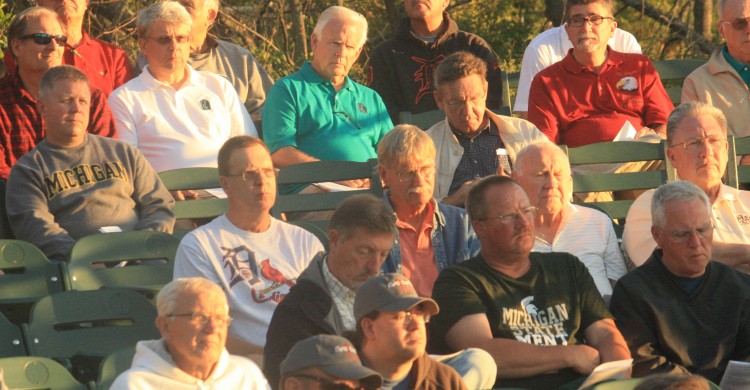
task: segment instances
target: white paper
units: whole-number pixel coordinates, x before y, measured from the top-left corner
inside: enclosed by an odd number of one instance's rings
[[[633,359],[623,359],[625,360],[620,360],[604,363],[596,367],[589,376],[584,383],[580,386],[578,390],[587,389],[595,385],[604,381],[626,379],[630,377]]]
[[[631,121],[626,120],[622,127],[616,136],[612,141],[631,141],[635,140],[635,137],[637,133],[637,129],[629,122]]]
[[[719,386],[723,390],[744,390],[750,388],[750,363],[738,361],[730,361],[726,369]]]
[[[205,191],[211,195],[217,198],[222,199],[226,199],[227,197],[226,193],[224,192],[223,188],[213,188],[211,189],[206,189]]]
[[[347,186],[332,182],[323,182],[319,183],[315,183],[314,185],[320,188],[330,192],[337,192],[352,191],[361,190],[364,188],[355,188]]]
[[[122,229],[118,226],[104,226],[97,229],[102,233],[109,233],[122,232]]]

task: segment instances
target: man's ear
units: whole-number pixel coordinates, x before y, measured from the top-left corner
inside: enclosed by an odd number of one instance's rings
[[[651,227],[651,232],[652,236],[657,244],[657,247],[661,248],[662,238],[663,240],[662,233],[663,233],[661,230],[654,226]]]
[[[215,21],[218,15],[218,11],[214,9],[212,9],[208,11],[208,16],[209,26],[213,24]]]
[[[158,316],[155,320],[155,324],[161,335],[164,338],[169,334],[171,325],[171,320],[168,318],[164,316]]]

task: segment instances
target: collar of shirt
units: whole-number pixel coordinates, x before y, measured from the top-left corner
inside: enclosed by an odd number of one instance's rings
[[[739,75],[746,85],[750,85],[750,65],[741,63],[729,54],[727,45],[724,45],[721,52],[723,56],[729,64]]]
[[[354,302],[357,293],[344,285],[331,273],[327,263],[328,258],[327,254],[323,261],[322,272],[323,270],[323,276],[333,299],[334,303],[342,318],[344,325],[347,329],[355,329],[356,323],[353,312]]]
[[[483,133],[487,132],[490,134],[495,135],[499,137],[499,133],[493,121],[488,119],[487,125],[480,131],[475,135],[473,137],[469,137],[465,135],[459,131],[448,122],[449,127],[460,142],[461,140],[470,141],[479,136]],[[485,112],[485,118],[487,115]]]
[[[316,72],[312,66],[310,61],[306,61],[300,70],[301,74],[305,81],[311,84],[322,84],[333,87],[331,81],[323,78]],[[353,83],[347,74],[345,77],[345,82],[342,90],[346,89],[351,91],[355,90],[354,89]]]
[[[33,105],[37,104],[36,101],[30,94],[25,87],[22,81],[18,72],[16,72],[11,76],[14,84],[19,92],[21,98],[26,100]]]
[[[144,85],[152,90],[154,90],[160,87],[164,87],[173,88],[168,84],[160,81],[154,78],[152,74],[148,71],[149,65],[146,65],[143,70],[142,74]],[[197,72],[193,70],[191,66],[185,63],[185,67],[187,74],[187,79],[180,88],[181,89],[189,85],[196,85],[201,86],[203,85],[198,78],[199,76]]]
[[[434,218],[433,219],[433,226],[438,223],[441,227],[445,227],[445,221],[443,215],[439,212],[439,208],[436,200],[433,198],[431,201],[433,214]],[[390,198],[390,189],[384,189],[384,199],[387,200],[387,205],[393,212],[396,217],[397,225],[399,221],[391,203]]]
[[[570,49],[565,57],[561,61],[563,67],[570,73],[581,73],[585,71],[592,72],[590,68],[581,64],[574,58],[573,53],[574,49]],[[613,50],[608,46],[607,48],[608,54],[607,58],[601,68],[600,74],[605,72],[607,68],[621,64],[624,61],[621,53]]]

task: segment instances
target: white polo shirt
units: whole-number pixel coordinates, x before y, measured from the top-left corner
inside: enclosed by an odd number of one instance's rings
[[[573,46],[563,25],[545,31],[536,36],[529,44],[525,50],[522,61],[518,88],[514,107],[514,111],[520,111],[527,112],[530,87],[531,82],[537,73],[562,59]],[[613,36],[608,43],[609,47],[616,51],[628,53],[641,53],[641,48],[636,39],[632,34],[617,28]]]
[[[713,237],[713,243],[731,243],[750,244],[750,192],[738,190],[722,184],[716,199],[712,206],[712,222],[715,227]],[[655,190],[651,189],[636,199],[630,208],[626,219],[625,230],[623,236],[623,245],[625,251],[635,265],[640,266],[647,260],[657,245],[651,234],[651,202]]]
[[[188,78],[178,90],[155,79],[150,73],[147,65],[139,76],[114,91],[108,99],[119,133],[119,138],[138,147],[157,172],[186,167],[216,167],[218,150],[228,138],[238,135],[248,135],[257,136],[257,131],[246,109],[229,81],[216,74],[197,71],[186,65]]]

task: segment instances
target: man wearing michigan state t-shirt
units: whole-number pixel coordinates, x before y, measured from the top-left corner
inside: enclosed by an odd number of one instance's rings
[[[484,349],[494,357],[498,370],[495,387],[517,387],[535,389],[548,389],[579,382],[600,363],[630,358],[630,353],[587,269],[575,256],[563,253],[530,253],[535,241],[534,217],[536,212],[522,188],[512,179],[502,176],[491,176],[479,182],[470,190],[467,201],[467,210],[481,244],[480,256],[442,270],[435,284],[432,296],[442,310],[432,319],[430,340],[437,354],[475,346]]]

